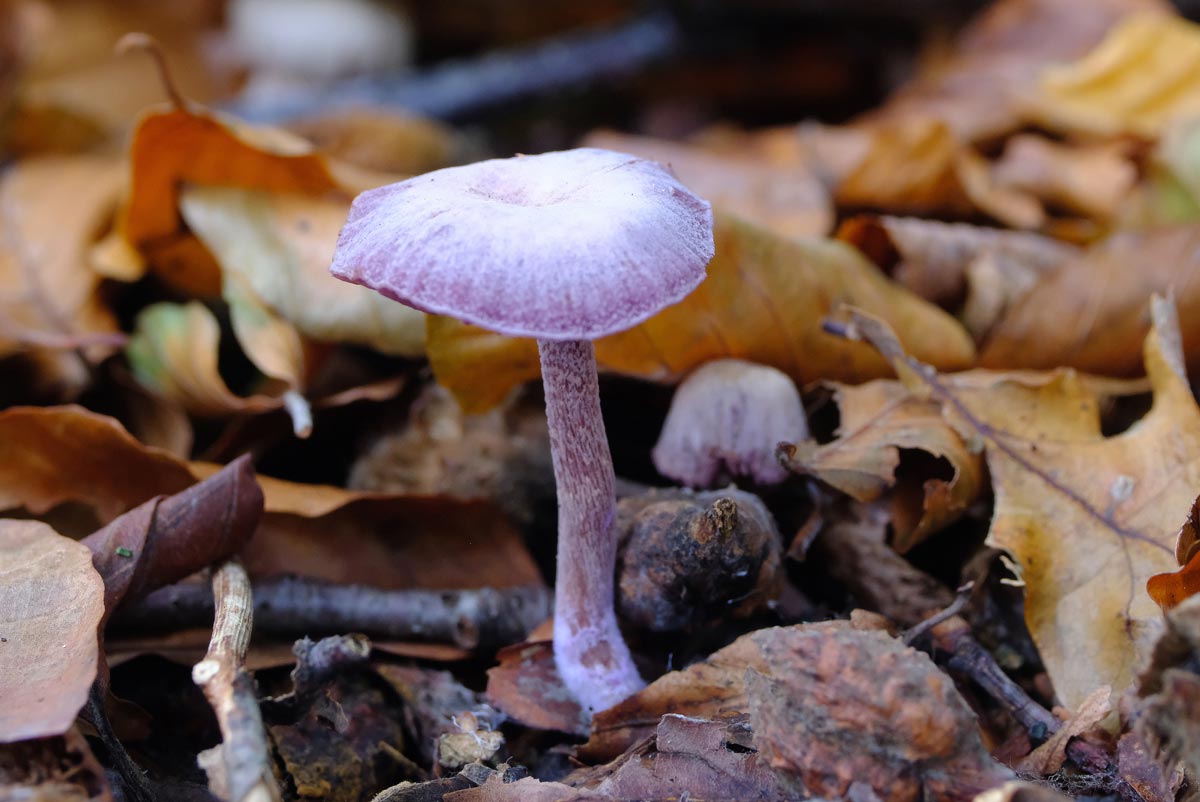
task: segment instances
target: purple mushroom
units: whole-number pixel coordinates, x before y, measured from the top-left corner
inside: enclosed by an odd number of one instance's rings
[[[614,614],[615,509],[613,468],[600,409],[593,340],[631,327],[684,297],[702,281],[714,252],[711,205],[691,193],[658,163],[601,149],[579,149],[477,163],[441,170],[367,192],[356,199],[340,236],[331,271],[339,279],[367,286],[417,309],[450,316],[505,334],[538,339],[559,507],[554,652],[562,679],[587,711],[604,710],[643,687]]]
[[[775,457],[779,442],[793,442],[808,437],[807,421],[798,391],[790,378],[775,368],[737,359],[723,359],[707,363],[693,372],[676,390],[659,439],[652,452],[653,462],[661,474],[693,487],[708,487],[733,477],[745,477],[761,485],[779,484],[790,474]]]

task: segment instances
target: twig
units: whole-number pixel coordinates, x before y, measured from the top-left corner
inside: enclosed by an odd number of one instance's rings
[[[242,118],[258,122],[279,122],[357,105],[388,106],[443,119],[459,118],[484,108],[500,106],[525,97],[632,73],[650,63],[667,57],[678,49],[683,39],[673,18],[667,14],[654,14],[611,29],[558,37],[530,47],[488,54],[476,59],[437,66],[413,77],[374,77],[341,83],[323,92],[306,92],[303,98],[287,99],[272,105],[245,102],[232,104],[227,110]]]
[[[212,636],[207,654],[193,669],[193,680],[202,690],[215,712],[222,736],[222,744],[201,754],[200,762],[209,777],[210,787],[216,795],[229,802],[279,802],[281,797],[271,767],[265,732],[256,698],[253,680],[243,666],[253,624],[253,602],[249,577],[236,559],[231,559],[215,570],[212,579],[212,590],[216,605]]]
[[[278,635],[297,636],[362,632],[375,638],[427,640],[452,643],[462,648],[485,650],[519,641],[552,613],[549,590],[539,585],[500,589],[487,588],[443,591],[421,590],[392,591],[356,585],[338,585],[302,577],[283,577],[254,583],[254,618],[259,631]],[[204,585],[187,582],[165,587],[122,609],[114,619],[113,629],[125,632],[167,631],[204,624],[213,614],[213,592]]]
[[[923,635],[944,622],[956,617],[966,606],[969,600],[969,594],[975,583],[971,581],[960,587],[955,599],[949,606],[912,627],[904,633],[902,639],[906,645],[910,645]]]

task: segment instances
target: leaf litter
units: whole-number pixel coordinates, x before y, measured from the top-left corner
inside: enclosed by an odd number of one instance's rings
[[[336,54],[338,28],[373,4],[338,0],[338,25],[293,7],[286,23],[319,32],[290,63],[229,32],[249,3],[26,2],[0,7],[0,138],[6,159],[0,202],[0,634],[0,797],[53,799],[622,800],[646,799],[1045,800],[1067,796],[1150,802],[1189,799],[1200,780],[1196,690],[1200,414],[1187,373],[1200,365],[1194,242],[1200,211],[1195,72],[1200,26],[1153,0],[997,0],[957,32],[921,20],[901,44],[887,25],[841,22],[744,58],[735,47],[658,53],[659,67],[610,90],[634,113],[618,119],[572,108],[530,51],[505,51],[509,73],[538,103],[473,109],[449,122],[379,104],[325,107],[329,86],[371,93],[397,78],[362,77],[369,52]],[[700,287],[676,305],[595,345],[607,434],[617,472],[615,604],[645,689],[590,716],[562,682],[552,644],[556,490],[534,341],[500,336],[333,281],[326,271],[356,193],[463,161],[580,144],[658,160],[714,208],[716,254]],[[703,491],[673,487],[651,458],[675,385],[720,358],[772,366],[800,392],[811,431],[753,446],[788,470]],[[507,33],[431,6],[408,20],[432,56],[544,36],[572,48],[568,27],[618,21],[612,10],[506,10]],[[864,84],[837,26],[870,43],[872,58],[916,66],[879,104],[879,83]],[[269,85],[297,103],[285,124],[234,119],[222,107],[254,112]],[[405,92],[450,92],[421,66]],[[453,66],[478,77],[499,63],[490,55]],[[747,391],[733,415],[759,415]],[[715,24],[700,14],[674,36]]]

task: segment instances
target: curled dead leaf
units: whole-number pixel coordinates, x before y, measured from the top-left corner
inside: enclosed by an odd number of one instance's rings
[[[834,397],[840,412],[840,424],[834,440],[821,446],[811,440],[789,445],[782,452],[790,470],[811,475],[862,502],[871,502],[889,492],[894,547],[902,553],[960,517],[984,490],[983,456],[947,424],[937,403],[914,395],[899,381],[877,380],[856,386],[834,385]],[[906,450],[918,450],[948,465],[950,476],[898,472]]]

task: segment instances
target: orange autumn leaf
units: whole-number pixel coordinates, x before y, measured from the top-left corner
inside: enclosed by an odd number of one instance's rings
[[[130,149],[130,184],[128,198],[118,218],[118,229],[124,240],[141,254],[149,264],[159,269],[174,267],[165,277],[193,294],[218,295],[220,274],[211,258],[205,259],[195,252],[200,247],[186,230],[179,208],[179,194],[183,184],[231,186],[275,192],[322,194],[340,187],[327,160],[302,139],[280,130],[250,127],[212,112],[195,109],[171,108],[148,113],[136,126]]]
[[[1185,599],[1200,592],[1200,553],[1198,553],[1184,566],[1177,571],[1154,575],[1147,581],[1147,591],[1164,612],[1173,608]]]
[[[716,255],[708,267],[708,277],[690,296],[632,329],[595,341],[597,360],[602,369],[658,381],[674,381],[705,361],[732,356],[776,367],[800,383],[826,378],[853,383],[890,374],[890,367],[872,348],[834,336],[822,329],[824,319],[841,302],[868,309],[892,323],[909,349],[943,369],[962,369],[973,362],[974,350],[970,337],[952,317],[889,280],[855,250],[837,241],[817,238],[784,238],[727,214],[716,213]],[[508,338],[457,321],[429,317],[426,349],[439,382],[452,391],[467,412],[479,412],[498,404],[512,388],[539,375],[536,345],[532,340]]]

